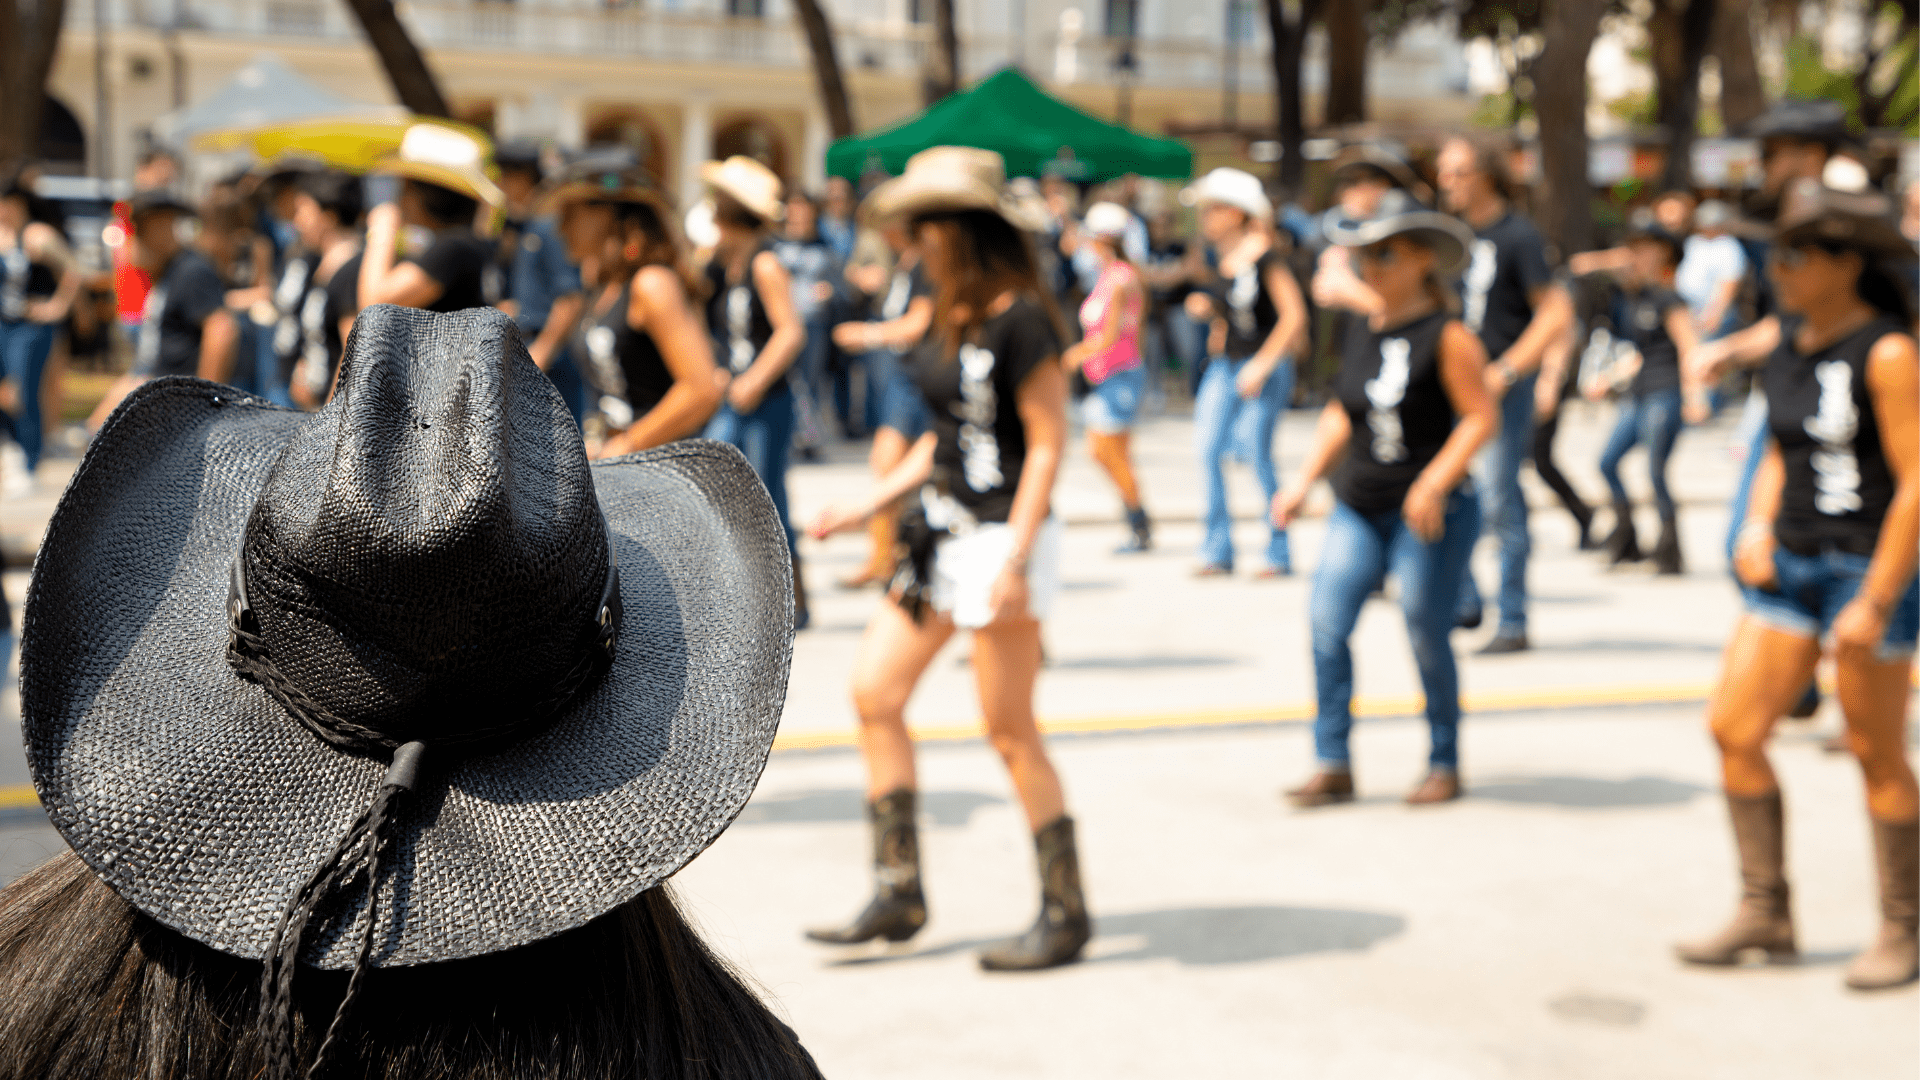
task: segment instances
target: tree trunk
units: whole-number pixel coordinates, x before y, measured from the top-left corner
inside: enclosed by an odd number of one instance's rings
[[[1322,123],[1330,126],[1361,123],[1367,119],[1367,84],[1368,38],[1366,19],[1372,8],[1372,0],[1327,0],[1323,21],[1328,37],[1328,83]]]
[[[1282,152],[1276,166],[1278,181],[1287,198],[1299,195],[1304,179],[1305,165],[1302,153],[1304,138],[1304,120],[1301,96],[1301,70],[1307,35],[1326,0],[1297,0],[1298,16],[1289,22],[1284,0],[1263,0],[1268,19],[1272,45],[1271,61],[1275,76],[1277,135]]]
[[[1757,68],[1753,39],[1753,28],[1750,18],[1751,0],[1721,0],[1713,32],[1713,54],[1719,61],[1722,85],[1720,103],[1722,121],[1728,133],[1739,133],[1766,110],[1766,99]]]
[[[930,0],[934,36],[923,66],[923,105],[930,105],[955,93],[958,89],[959,49],[955,20],[953,0]]]
[[[1652,58],[1656,78],[1657,118],[1666,138],[1666,160],[1661,183],[1665,191],[1691,186],[1691,150],[1697,130],[1699,102],[1699,69],[1712,41],[1713,16],[1720,0],[1662,0],[1656,3],[1647,28],[1652,44]]]
[[[434,75],[406,27],[400,20],[390,0],[346,0],[374,49],[401,104],[415,114],[451,119],[451,112]]]
[[[55,55],[64,16],[65,0],[37,0],[30,13],[22,10],[17,0],[0,0],[0,169],[36,158],[44,105],[44,89]]]
[[[834,139],[851,137],[855,131],[849,99],[835,48],[829,19],[818,0],[794,0],[794,5],[804,28],[813,62],[818,92]]]
[[[1533,67],[1535,113],[1538,125],[1543,183],[1535,208],[1536,221],[1561,258],[1593,248],[1592,192],[1588,176],[1589,149],[1586,126],[1587,92],[1587,59],[1609,0],[1555,0],[1546,10],[1542,26],[1543,48]]]

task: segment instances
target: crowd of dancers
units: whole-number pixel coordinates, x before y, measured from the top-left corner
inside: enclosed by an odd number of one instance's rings
[[[699,435],[735,445],[765,485],[786,535],[798,628],[808,620],[801,550],[786,498],[788,465],[835,435],[871,437],[872,491],[802,524],[812,537],[864,530],[869,556],[841,586],[883,588],[852,671],[873,832],[875,897],[850,923],[807,932],[832,945],[912,939],[929,919],[919,868],[914,745],[904,712],[915,685],[945,641],[968,629],[982,712],[1033,833],[1042,897],[1035,925],[979,955],[990,970],[1042,969],[1077,959],[1092,933],[1068,804],[1033,714],[1042,625],[1060,586],[1061,530],[1052,499],[1075,412],[1127,526],[1123,555],[1156,542],[1128,438],[1175,368],[1188,375],[1204,513],[1196,576],[1238,572],[1223,465],[1248,464],[1268,506],[1254,578],[1294,574],[1289,532],[1323,478],[1334,498],[1307,604],[1316,696],[1315,771],[1284,795],[1300,809],[1354,800],[1352,634],[1364,601],[1392,579],[1425,696],[1431,756],[1407,803],[1439,804],[1462,796],[1455,630],[1493,622],[1483,655],[1528,650],[1530,525],[1519,474],[1529,459],[1576,520],[1581,546],[1674,575],[1686,567],[1668,463],[1684,427],[1734,403],[1747,446],[1726,549],[1746,605],[1709,710],[1740,860],[1743,899],[1726,930],[1677,949],[1692,964],[1793,953],[1781,799],[1763,747],[1775,719],[1805,706],[1822,651],[1834,658],[1839,703],[1865,778],[1881,888],[1882,932],[1848,970],[1849,985],[1875,989],[1915,978],[1920,806],[1906,755],[1905,719],[1920,606],[1915,580],[1920,494],[1912,268],[1915,238],[1854,156],[1837,106],[1789,101],[1759,121],[1765,182],[1743,208],[1678,192],[1659,197],[1612,248],[1557,258],[1523,211],[1501,147],[1461,136],[1441,144],[1429,178],[1390,146],[1357,145],[1335,160],[1333,202],[1317,216],[1275,206],[1258,177],[1218,168],[1182,191],[1198,233],[1183,239],[1132,180],[1110,184],[1088,201],[1061,180],[1008,181],[998,154],[953,146],[926,150],[858,201],[844,180],[817,201],[744,156],[706,165],[704,201],[682,214],[629,153],[603,148],[561,164],[534,150],[503,149],[497,180],[471,135],[423,124],[378,171],[379,189],[340,173],[273,162],[195,207],[154,185],[126,207],[127,262],[150,281],[134,330],[133,367],[102,403],[95,424],[146,379],[193,374],[309,410],[328,401],[358,312],[377,303],[444,311],[500,306],[599,456],[621,456]],[[39,456],[38,368],[75,289],[70,257],[26,186],[0,190],[5,369],[20,401],[8,419],[29,471]],[[1618,399],[1618,419],[1598,464],[1613,503],[1609,534],[1552,460],[1561,405],[1575,395]],[[1316,355],[1334,358],[1312,442],[1290,478],[1275,466],[1277,428]],[[1660,531],[1643,547],[1619,466],[1633,447],[1644,449]],[[1481,590],[1470,557],[1484,531],[1497,545],[1498,581]],[[1739,371],[1759,373],[1743,403]]]

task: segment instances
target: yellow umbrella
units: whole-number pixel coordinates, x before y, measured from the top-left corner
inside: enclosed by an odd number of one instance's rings
[[[264,162],[288,156],[320,160],[333,167],[356,173],[366,172],[382,159],[398,152],[407,129],[422,123],[454,129],[479,141],[490,160],[492,145],[486,134],[477,128],[451,120],[414,116],[398,112],[391,118],[348,117],[308,119],[258,127],[217,130],[201,134],[192,139],[194,149],[218,152],[247,149]]]

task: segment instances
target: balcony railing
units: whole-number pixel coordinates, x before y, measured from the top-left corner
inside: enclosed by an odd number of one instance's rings
[[[789,21],[654,10],[635,4],[611,7],[579,0],[535,0],[526,3],[440,1],[397,5],[424,48],[580,56],[619,56],[654,62],[804,69],[810,62],[803,33]],[[114,24],[264,39],[358,41],[359,29],[346,5],[334,0],[186,0],[180,5],[142,0],[106,0],[109,21]],[[1204,39],[1136,40],[1132,80],[1136,86],[1216,88],[1222,85],[1224,54],[1221,43]],[[850,27],[837,33],[839,57],[847,70],[910,75],[919,71],[930,34],[926,26],[912,25]],[[962,64],[969,78],[983,77],[1019,56],[1043,78],[1051,78],[1056,48],[1051,36],[1028,39],[1022,54],[1006,35],[970,35],[962,41]],[[1077,84],[1115,86],[1123,77],[1114,63],[1119,44],[1096,36],[1083,39],[1077,47]],[[1243,92],[1262,92],[1269,80],[1263,47],[1248,44],[1240,49],[1239,84]],[[69,26],[80,33],[92,29],[92,4],[69,4]]]

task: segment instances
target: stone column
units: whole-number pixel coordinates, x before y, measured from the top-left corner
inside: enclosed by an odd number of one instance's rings
[[[825,156],[828,146],[832,140],[829,126],[823,113],[817,109],[809,109],[805,115],[804,149],[797,177],[804,190],[818,194],[824,191],[826,181]]]
[[[693,205],[701,196],[700,168],[712,155],[712,128],[710,102],[706,94],[690,94],[683,105],[678,169],[680,205],[683,211]]]

